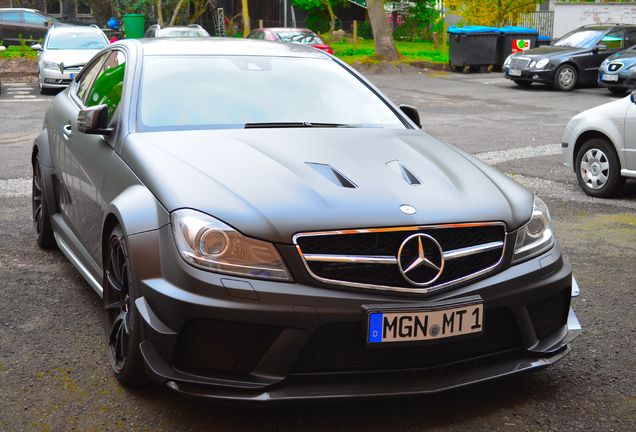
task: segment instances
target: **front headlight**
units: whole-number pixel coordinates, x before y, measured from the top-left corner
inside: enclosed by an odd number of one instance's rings
[[[288,281],[292,279],[282,259],[273,244],[247,237],[220,221],[206,214],[188,209],[175,210],[171,215],[172,228],[178,252],[187,263],[204,270],[233,275],[257,278]]]
[[[535,196],[533,207],[532,217],[528,223],[517,231],[515,246],[513,257],[512,264],[516,264],[541,254],[551,248],[555,242],[549,211],[545,203],[539,198]]]
[[[535,67],[538,69],[542,69],[546,67],[549,63],[549,59],[547,58],[543,58],[539,60],[536,63]]]
[[[48,70],[52,70],[59,71],[59,66],[57,63],[50,61],[43,61],[43,68]]]
[[[508,67],[509,66],[511,62],[512,54],[508,56],[504,62],[503,66],[506,67]]]

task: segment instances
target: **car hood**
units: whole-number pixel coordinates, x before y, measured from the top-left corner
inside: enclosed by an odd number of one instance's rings
[[[626,66],[629,66],[636,63],[636,50],[630,50],[622,51],[612,55],[612,56],[608,57],[604,63],[610,63],[614,61],[618,61],[622,63]]]
[[[65,66],[81,65],[85,65],[94,55],[100,51],[99,49],[97,50],[48,50],[42,53],[40,60],[54,62],[59,64],[63,62]]]
[[[573,54],[588,51],[588,49],[576,47],[556,46],[544,46],[536,48],[530,49],[517,54],[521,56],[540,57],[548,57],[559,56],[565,54]]]
[[[247,235],[279,243],[291,243],[293,234],[306,231],[487,221],[504,221],[512,231],[529,220],[532,211],[533,195],[504,174],[457,149],[436,140],[420,131],[354,128],[296,128],[292,129],[255,129],[138,133],[129,135],[122,151],[122,157],[168,211],[183,208],[193,208],[212,215]],[[414,215],[403,214],[399,209],[405,203],[418,209]]]

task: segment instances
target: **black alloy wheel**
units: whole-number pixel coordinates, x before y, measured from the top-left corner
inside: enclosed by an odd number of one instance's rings
[[[46,199],[45,190],[45,185],[41,170],[38,156],[36,155],[33,162],[32,195],[32,213],[34,228],[36,235],[36,239],[39,246],[45,249],[53,249],[56,245],[51,225],[50,216]]]
[[[103,295],[105,318],[105,328],[108,346],[108,359],[114,374],[123,385],[138,386],[146,383],[146,378],[139,348],[141,340],[139,317],[135,308],[134,301],[136,297],[131,275],[131,267],[125,237],[121,229],[118,225],[113,230],[107,243],[104,258],[104,266]]]

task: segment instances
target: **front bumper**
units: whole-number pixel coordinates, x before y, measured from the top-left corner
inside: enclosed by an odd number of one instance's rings
[[[296,284],[235,278],[198,270],[187,265],[177,256],[168,227],[159,230],[129,236],[130,250],[140,295],[135,303],[143,324],[143,341],[140,346],[149,376],[159,383],[188,396],[237,402],[276,403],[323,399],[356,399],[424,394],[455,388],[547,366],[561,359],[569,350],[568,343],[580,333],[580,326],[570,306],[573,280],[569,263],[562,256],[558,245],[543,255],[466,286],[427,296],[389,295],[357,289],[315,287],[296,277]],[[362,306],[401,303],[434,303],[439,301],[458,300],[476,294],[483,300],[486,329],[483,336],[458,343],[452,340],[399,348],[367,348],[364,343]],[[293,261],[294,250],[283,253],[293,274],[302,274],[302,263]],[[136,263],[136,257],[143,257],[143,262]],[[147,251],[157,251],[155,257]]]
[[[619,88],[636,89],[636,73],[630,73],[620,72],[617,74],[608,74],[601,72],[599,74],[597,82],[599,86],[610,88]],[[608,81],[605,76],[614,76],[618,77],[616,81]]]
[[[549,84],[553,83],[554,70],[550,70],[526,69],[515,69],[520,71],[521,75],[511,75],[510,72],[513,68],[507,67],[503,67],[502,70],[504,77],[511,80],[529,82],[535,82]]]
[[[65,88],[70,85],[74,78],[79,72],[79,70],[73,71],[64,71],[63,73],[58,70],[44,69],[40,67],[40,77],[41,83],[43,88]]]

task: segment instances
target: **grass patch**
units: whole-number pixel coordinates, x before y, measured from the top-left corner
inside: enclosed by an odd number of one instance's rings
[[[8,59],[15,58],[23,58],[36,59],[38,53],[29,46],[22,46],[18,45],[16,46],[10,46],[4,51],[0,51],[0,59],[4,58]]]
[[[401,57],[401,61],[407,63],[411,62],[426,61],[437,63],[448,63],[449,59],[448,54],[435,49],[433,42],[416,42],[396,41],[396,45]],[[374,44],[374,40],[363,40],[354,45],[352,42],[333,42],[331,45],[335,55],[344,61],[351,64],[355,62],[366,63],[373,63],[378,61],[375,55]]]

